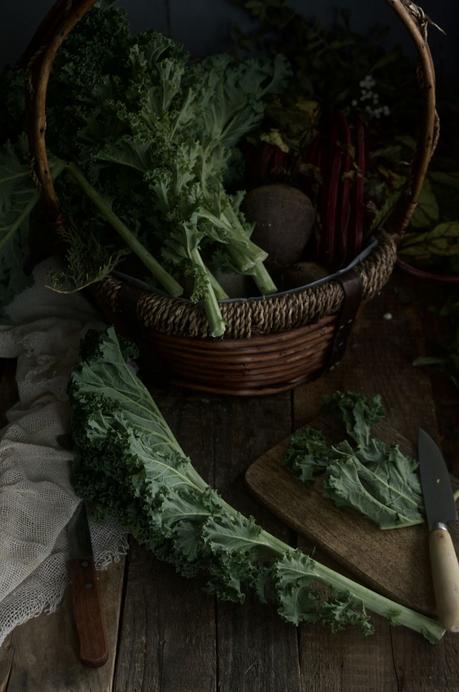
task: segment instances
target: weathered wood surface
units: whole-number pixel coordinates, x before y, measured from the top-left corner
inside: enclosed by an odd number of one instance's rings
[[[69,590],[67,590],[64,603],[54,614],[42,615],[29,621],[12,632],[0,649],[0,692],[111,692],[113,684],[124,568],[123,561],[111,566],[108,570],[98,573],[100,598],[102,613],[106,628],[107,641],[109,650],[109,660],[103,667],[95,669],[82,666],[78,658],[78,643],[72,615]]]
[[[246,473],[247,484],[256,497],[289,526],[323,549],[341,565],[345,565],[359,581],[381,593],[416,610],[434,616],[435,608],[426,528],[424,524],[397,530],[380,530],[375,524],[358,513],[348,509],[341,509],[322,495],[320,480],[310,487],[306,487],[282,464],[289,442],[288,438],[266,452],[250,466]],[[378,436],[387,442],[398,443],[405,453],[413,454],[415,445],[400,439],[396,432],[385,426],[379,426]],[[328,424],[328,417],[320,415],[318,419],[311,421],[311,425],[329,433],[329,439],[338,442],[343,439],[341,435],[335,437],[333,427]],[[459,523],[450,527],[455,545],[459,551]]]
[[[318,413],[323,396],[337,390],[356,389],[370,394],[381,393],[388,414],[386,421],[408,439],[415,439],[419,424],[436,436],[438,431],[435,408],[430,380],[426,372],[412,367],[413,359],[425,353],[423,322],[419,310],[413,303],[413,291],[406,292],[403,283],[391,281],[381,297],[367,305],[356,328],[351,346],[342,365],[309,387],[297,390],[294,395],[294,412],[296,421],[314,418]],[[413,633],[402,628],[392,628],[380,619],[374,618],[377,628],[376,637],[371,640],[363,640],[359,634],[351,631],[333,637],[325,635],[322,646],[316,648],[314,657],[311,646],[315,636],[309,627],[300,630],[300,654],[320,671],[320,684],[306,675],[304,689],[357,692],[370,690],[414,692],[432,692],[442,690],[459,691],[459,659],[457,655],[459,640],[452,635],[447,635],[441,643],[433,647]],[[324,676],[323,670],[330,670],[329,675]]]
[[[66,606],[53,616],[44,616],[19,628],[0,651],[0,691],[48,692],[73,690],[131,692],[397,692],[459,692],[459,639],[449,634],[440,645],[431,646],[419,636],[375,617],[376,635],[366,639],[355,629],[333,635],[323,628],[304,626],[297,630],[282,623],[270,608],[249,599],[243,606],[217,603],[203,591],[199,583],[178,577],[169,566],[160,564],[144,550],[134,545],[127,561],[114,670],[89,671],[66,663],[73,657],[71,639],[63,634],[68,611]],[[247,494],[243,478],[246,468],[263,452],[288,435],[299,422],[317,416],[323,395],[342,387],[382,393],[391,424],[411,439],[420,424],[437,435],[436,414],[442,417],[442,399],[433,398],[429,374],[411,367],[412,359],[424,352],[423,326],[417,311],[409,302],[400,303],[399,283],[394,283],[380,297],[367,306],[356,329],[352,346],[341,366],[313,384],[296,391],[260,400],[239,400],[207,398],[175,392],[154,392],[159,404],[185,448],[202,474],[241,510],[254,515],[266,528],[308,551],[314,546],[294,534]],[[107,607],[114,612],[120,600],[120,578],[110,570],[104,576],[117,592],[114,600],[107,599]],[[314,555],[337,569],[337,565],[319,550]],[[63,678],[67,664],[71,672]],[[62,673],[56,678],[56,666]],[[390,312],[393,319],[383,319]]]

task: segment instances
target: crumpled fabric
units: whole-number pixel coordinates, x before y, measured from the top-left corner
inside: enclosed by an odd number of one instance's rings
[[[67,526],[80,501],[73,490],[71,482],[72,452],[60,445],[70,431],[70,407],[66,391],[70,373],[79,358],[79,346],[82,335],[90,328],[102,329],[104,325],[90,304],[79,294],[58,294],[46,287],[49,271],[57,268],[54,260],[47,260],[36,267],[34,274],[34,285],[20,293],[6,309],[8,324],[0,324],[0,358],[17,358],[16,376],[19,401],[7,411],[7,425],[0,433],[0,645],[16,626],[41,613],[55,611],[61,602],[68,580],[66,566],[68,555]],[[127,534],[113,518],[98,522],[89,519],[96,568],[103,568],[127,552]]]

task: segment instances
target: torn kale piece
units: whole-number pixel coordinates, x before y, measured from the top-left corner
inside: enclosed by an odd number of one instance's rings
[[[308,484],[320,475],[323,481],[321,487],[324,494],[340,507],[351,507],[373,521],[382,529],[399,528],[421,523],[423,519],[423,503],[418,472],[418,464],[416,460],[404,454],[396,444],[389,444],[372,435],[372,427],[385,416],[380,396],[371,398],[355,392],[337,392],[326,400],[328,407],[344,426],[348,438],[335,445],[320,431],[310,427],[299,430],[292,437],[284,461],[291,471],[302,481]]]

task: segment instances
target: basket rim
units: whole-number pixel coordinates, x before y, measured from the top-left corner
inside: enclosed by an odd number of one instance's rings
[[[387,233],[381,233],[376,241],[367,248],[366,256],[344,275],[331,279],[326,277],[318,284],[301,287],[289,293],[275,294],[255,299],[237,299],[221,303],[222,316],[227,326],[223,339],[241,339],[269,333],[279,333],[315,322],[323,316],[336,314],[343,307],[344,295],[343,282],[351,275],[359,276],[362,286],[362,298],[365,302],[378,293],[389,279],[396,261],[396,244],[393,236]],[[95,302],[112,317],[124,315],[132,325],[142,329],[151,329],[160,333],[195,338],[209,338],[208,326],[202,306],[180,298],[176,298],[129,284],[111,274],[91,289]]]
[[[267,301],[290,296],[301,293],[309,289],[313,289],[331,281],[336,280],[353,269],[370,256],[372,252],[380,243],[380,236],[373,235],[368,238],[368,242],[365,248],[346,266],[324,277],[315,280],[301,286],[270,294],[244,297],[240,297],[218,300],[218,304],[227,305],[238,303],[247,303],[259,301]],[[126,284],[139,289],[146,293],[156,295],[162,298],[166,298],[189,305],[195,304],[190,298],[182,297],[173,297],[160,289],[151,286],[141,280],[119,271],[115,270],[110,275]]]

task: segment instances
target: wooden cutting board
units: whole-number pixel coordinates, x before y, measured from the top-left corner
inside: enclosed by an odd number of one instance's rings
[[[282,462],[289,440],[285,439],[254,462],[246,472],[246,482],[255,496],[285,523],[324,550],[334,559],[352,572],[359,581],[394,600],[421,612],[431,615],[435,613],[434,599],[430,571],[428,551],[428,535],[426,525],[422,525],[393,530],[382,530],[354,510],[337,508],[332,501],[324,497],[315,486],[308,488],[283,466]],[[377,436],[387,441],[396,442],[405,453],[414,455],[414,446],[385,425],[378,425]],[[322,429],[331,439],[340,440],[344,437],[329,419],[322,417],[307,424]],[[457,553],[459,545],[459,527],[457,522],[450,527]],[[459,481],[453,480],[453,487],[459,487]]]

